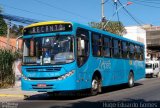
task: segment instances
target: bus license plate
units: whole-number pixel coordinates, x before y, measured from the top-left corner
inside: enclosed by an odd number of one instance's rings
[[[46,84],[37,84],[37,87],[44,88],[42,87],[46,87]]]

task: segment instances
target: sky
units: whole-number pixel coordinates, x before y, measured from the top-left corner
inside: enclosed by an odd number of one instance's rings
[[[51,21],[55,20],[72,21],[88,25],[89,22],[100,22],[101,20],[101,0],[0,0],[0,7],[2,7],[3,11],[3,13],[8,14],[19,16],[27,18],[34,19],[40,21]],[[131,26],[149,24],[156,25],[156,26],[160,25],[160,12],[159,14],[160,8],[160,0],[130,0],[133,4],[126,6],[125,7],[128,11],[133,17],[135,19],[139,22],[138,23],[136,22],[125,12],[120,4],[118,4],[118,8],[119,8],[118,12],[119,16],[119,20],[123,23],[124,26]],[[103,0],[105,1],[104,8],[104,14],[106,18],[106,19],[111,20],[117,21],[118,19],[117,15],[112,16],[114,15],[112,14],[116,13],[116,5],[114,5],[113,0]],[[129,0],[119,0],[123,5],[126,5]]]

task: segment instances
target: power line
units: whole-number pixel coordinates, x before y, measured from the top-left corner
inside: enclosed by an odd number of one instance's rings
[[[117,10],[117,14],[118,22],[120,23],[119,16],[119,12]],[[116,7],[116,11],[118,8],[117,2],[115,2],[115,3]],[[120,24],[119,24],[119,25],[120,25]]]
[[[105,0],[104,3],[104,4],[108,2],[110,0]]]
[[[147,0],[143,1],[145,0],[140,1],[142,0],[138,0],[133,2],[139,2],[149,4],[160,4],[160,2],[150,1],[145,1]]]
[[[3,5],[6,7],[10,8],[21,11],[28,13],[34,14],[35,16],[35,14],[41,16],[42,16],[45,17],[43,16],[50,18],[54,18],[59,19],[59,18],[47,15],[40,13],[30,11],[26,10],[13,7],[8,5],[2,4]]]
[[[0,16],[4,18],[5,19],[6,19],[10,21],[14,21],[26,24],[37,23],[35,22],[40,22],[40,20],[31,19],[17,16],[8,14],[0,14]]]
[[[85,17],[73,12],[60,8],[48,3],[38,0],[34,0],[35,2],[45,5],[49,7],[54,8],[69,14],[80,17],[86,20],[87,19],[92,20],[89,18]]]
[[[136,23],[142,27],[141,23],[138,21],[137,20],[129,11],[125,8],[122,3],[118,0],[119,4],[122,6],[123,6],[123,10],[133,19]]]
[[[118,8],[117,1],[112,1],[114,2],[114,6],[117,6],[115,8],[117,12],[116,13],[118,21],[118,26],[120,26],[119,14],[117,10],[118,10]],[[114,27],[113,29],[115,30],[117,28]],[[111,25],[113,25],[112,22]]]
[[[152,2],[156,3],[160,2],[159,0],[135,0],[137,1],[144,2],[148,2],[152,3]]]
[[[160,8],[159,6],[155,6],[142,3],[135,1],[134,2],[135,4],[140,5],[141,5],[153,8]]]

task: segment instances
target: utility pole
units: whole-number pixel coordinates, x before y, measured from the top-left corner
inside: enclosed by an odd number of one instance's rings
[[[101,18],[101,22],[106,22],[107,21],[105,16],[104,13],[104,5],[106,1],[104,3],[104,0],[102,0],[101,6],[102,4],[101,8],[102,6],[102,11],[101,9],[102,13],[100,14],[102,14]]]
[[[101,15],[102,14],[101,18],[103,21],[104,15],[104,0],[102,0],[101,6],[102,4],[101,8],[102,8],[101,12],[102,11]]]
[[[127,6],[132,4],[132,2],[127,2],[127,4],[125,4],[118,8],[116,10],[113,14],[111,18],[108,20],[107,21],[105,25],[104,24],[104,29],[107,25],[112,19],[117,12],[121,9]],[[116,3],[116,0],[115,1]]]
[[[113,0],[114,3],[117,3],[118,0]]]
[[[6,46],[8,50],[9,48],[9,44],[10,32],[11,22],[12,21],[8,20],[7,29],[7,45]]]

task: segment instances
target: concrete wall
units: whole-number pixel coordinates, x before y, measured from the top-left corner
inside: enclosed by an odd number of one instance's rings
[[[6,48],[7,46],[7,40],[6,36],[0,36],[0,48]],[[10,38],[9,41],[9,46],[8,47],[14,51],[16,50],[16,38]],[[22,46],[22,42],[24,41],[20,40],[19,41],[19,48],[23,47]]]

